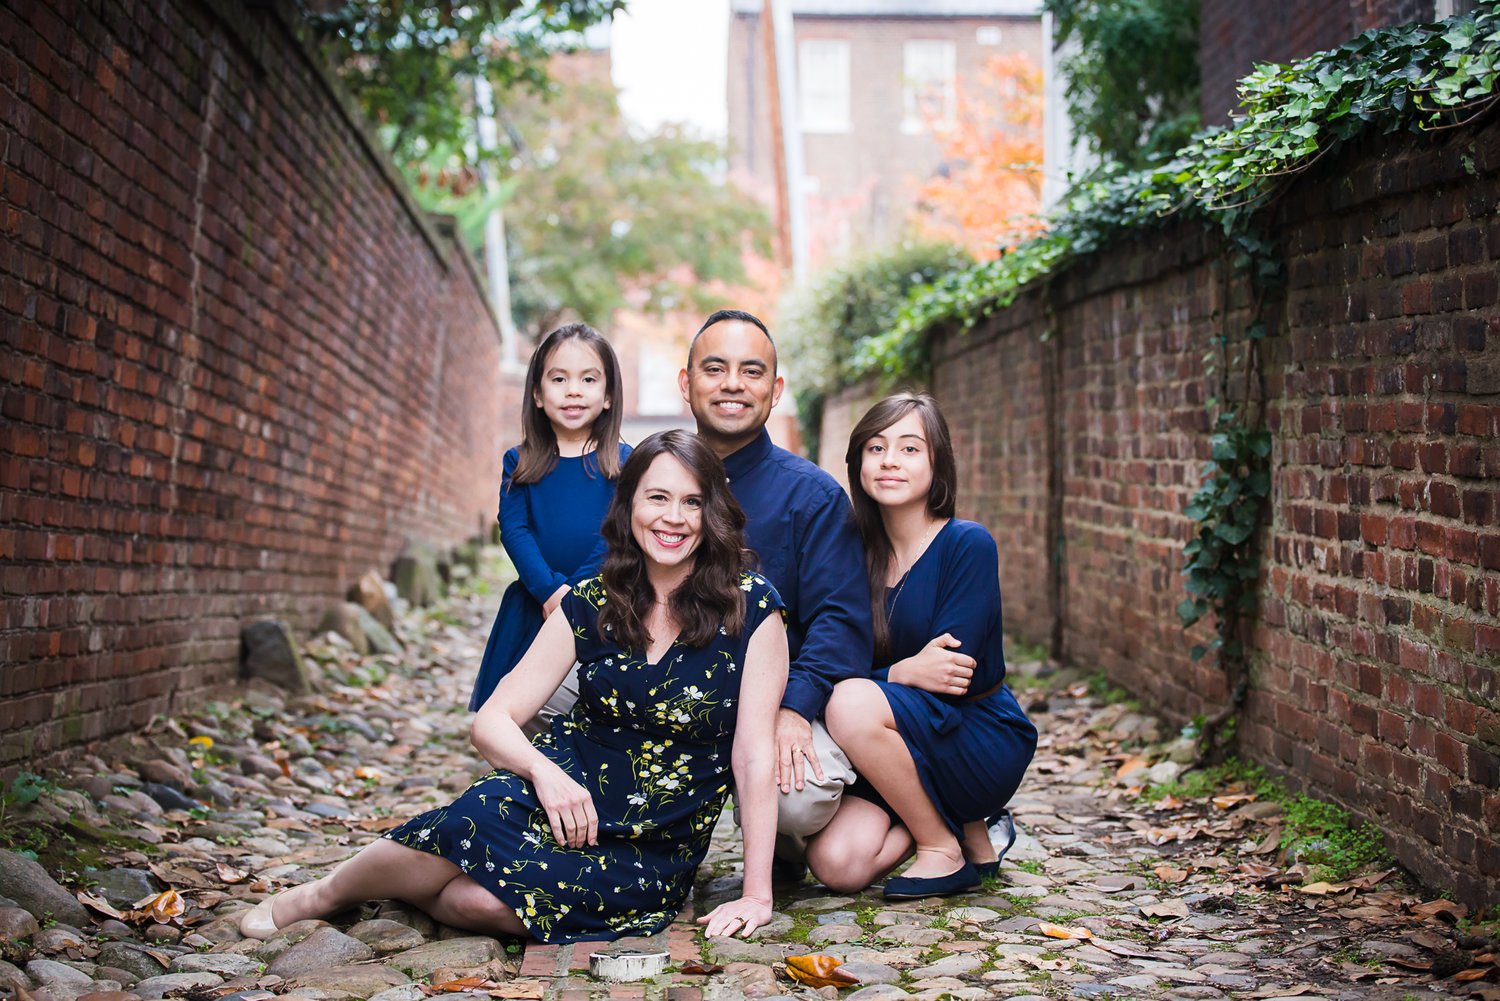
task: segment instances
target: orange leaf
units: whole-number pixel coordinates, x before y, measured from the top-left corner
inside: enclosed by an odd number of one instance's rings
[[[1180,883],[1186,880],[1190,874],[1190,870],[1179,869],[1165,865],[1154,868],[1154,874],[1162,881],[1173,884]]]
[[[181,896],[175,890],[169,889],[159,894],[139,901],[136,906],[143,914],[157,924],[168,924],[185,912],[186,906]]]
[[[687,975],[712,975],[723,971],[723,967],[716,964],[706,964],[694,961],[689,961],[681,966],[678,972]]]
[[[217,868],[218,874],[221,881],[227,884],[233,884],[241,882],[247,878],[249,874],[246,870],[239,869],[222,862],[217,862]]]
[[[833,956],[816,954],[803,956],[791,956],[786,959],[787,973],[791,979],[814,988],[829,986],[840,987],[853,985],[859,983],[857,978],[839,969],[843,961]]]
[[[1038,927],[1044,935],[1058,939],[1073,940],[1092,939],[1094,934],[1087,928],[1083,927],[1071,928],[1045,922],[1039,922]]]
[[[1485,978],[1491,971],[1485,968],[1470,968],[1459,972],[1454,975],[1453,979],[1462,982],[1470,982],[1479,980]]]
[[[454,993],[466,991],[472,988],[485,988],[499,985],[494,984],[482,977],[476,976],[467,976],[431,985],[434,993]]]
[[[1213,797],[1211,801],[1213,805],[1222,810],[1228,810],[1237,805],[1244,802],[1253,802],[1257,798],[1256,794],[1246,793],[1242,794],[1228,794]]]
[[[1439,899],[1429,902],[1415,905],[1410,908],[1412,913],[1429,920],[1439,919],[1451,923],[1455,923],[1467,915],[1467,906],[1444,899]]]
[[[1135,771],[1148,767],[1149,763],[1147,759],[1141,756],[1137,755],[1129,758],[1120,764],[1116,772],[1116,779],[1122,778],[1130,774]]]

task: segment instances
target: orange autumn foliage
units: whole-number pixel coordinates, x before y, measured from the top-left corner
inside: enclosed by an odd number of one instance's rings
[[[1043,82],[1041,70],[1025,53],[991,57],[971,86],[958,85],[952,121],[928,120],[944,154],[944,168],[920,186],[915,220],[924,236],[960,244],[981,260],[990,260],[1045,227],[1038,217],[1042,180],[1043,140]]]

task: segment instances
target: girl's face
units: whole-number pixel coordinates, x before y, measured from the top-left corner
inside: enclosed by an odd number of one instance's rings
[[[533,390],[533,403],[542,409],[559,437],[574,438],[591,427],[602,412],[609,409],[612,403],[606,390],[604,364],[597,351],[577,338],[567,338],[554,347],[544,366],[539,383]]]
[[[926,506],[933,477],[931,455],[923,424],[917,412],[912,411],[872,437],[864,444],[860,470],[860,483],[867,494],[878,504],[885,507],[899,507],[916,503]]]
[[[631,524],[632,536],[649,562],[668,567],[681,566],[689,561],[701,542],[703,498],[701,488],[695,476],[673,456],[665,454],[656,457],[639,482],[632,501]]]

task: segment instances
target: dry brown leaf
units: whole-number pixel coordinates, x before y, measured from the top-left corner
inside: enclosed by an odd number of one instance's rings
[[[1398,871],[1394,867],[1379,873],[1372,874],[1349,880],[1347,884],[1362,889],[1371,889],[1388,879]]]
[[[1117,780],[1125,777],[1138,770],[1149,767],[1149,760],[1139,755],[1135,755],[1128,758],[1118,766],[1115,776]]]
[[[1340,893],[1349,888],[1344,884],[1331,884],[1324,880],[1294,888],[1297,892],[1307,895],[1319,896]]]
[[[689,961],[679,968],[679,973],[689,975],[712,975],[723,971],[723,966],[716,964],[706,964],[695,961]]]
[[[1222,810],[1228,810],[1244,802],[1254,802],[1257,798],[1256,794],[1250,793],[1242,793],[1238,794],[1228,794],[1212,797],[1211,801],[1214,806]]]
[[[1179,809],[1184,805],[1184,801],[1175,795],[1169,794],[1157,801],[1156,807],[1161,810],[1172,810]]]
[[[1019,962],[1033,967],[1039,970],[1056,971],[1068,969],[1072,964],[1072,960],[1059,958],[1055,959],[1047,959],[1026,954],[1017,954],[1012,958]]]
[[[186,863],[170,861],[166,862],[151,862],[148,867],[153,874],[173,888],[192,889],[209,889],[217,885],[209,877]]]
[[[1436,900],[1411,906],[1410,911],[1419,917],[1429,920],[1441,920],[1451,923],[1455,923],[1467,916],[1468,909],[1466,905],[1461,904],[1445,899]]]
[[[491,998],[504,999],[511,1001],[540,1001],[544,996],[544,986],[539,980],[510,980],[486,991]]]
[[[1166,865],[1155,867],[1154,873],[1158,879],[1170,884],[1176,884],[1184,881],[1190,876],[1190,870],[1179,869]]]
[[[837,957],[819,954],[799,956],[789,956],[786,960],[786,970],[789,977],[795,981],[816,988],[828,986],[841,987],[859,983],[858,979],[852,975],[839,969],[843,962]]]
[[[430,985],[431,993],[453,993],[462,992],[477,988],[487,988],[493,986],[498,986],[498,982],[493,982],[478,976],[470,976],[450,980]]]
[[[1247,862],[1236,867],[1235,871],[1248,876],[1257,881],[1262,880],[1275,874],[1279,871],[1277,867],[1261,863]]]
[[[1432,968],[1433,962],[1429,959],[1413,959],[1396,956],[1386,957],[1385,962],[1391,965],[1412,970],[1425,972]]]
[[[223,883],[232,884],[241,882],[247,878],[249,874],[246,870],[236,868],[223,862],[217,862],[217,869],[219,878]]]
[[[1421,929],[1407,935],[1407,940],[1412,944],[1430,951],[1441,952],[1448,948],[1448,940],[1429,930]]]
[[[1306,994],[1314,994],[1319,992],[1318,986],[1308,983],[1300,983],[1290,987],[1282,988],[1272,986],[1241,995],[1242,997],[1251,998],[1291,997]]]
[[[1154,950],[1146,949],[1126,940],[1104,940],[1096,937],[1090,940],[1090,944],[1111,953],[1129,958],[1144,958],[1152,955]]]
[[[1155,904],[1141,905],[1141,913],[1147,917],[1168,918],[1186,918],[1190,914],[1185,901],[1174,899]]]
[[[1273,828],[1254,847],[1248,850],[1247,854],[1258,855],[1269,854],[1279,849],[1281,838],[1281,828]]]
[[[361,819],[354,826],[361,830],[374,833],[381,833],[399,826],[406,821],[399,818],[391,817]]]
[[[1470,982],[1484,979],[1492,970],[1487,968],[1469,968],[1454,974],[1453,979],[1460,982]]]
[[[1067,927],[1045,922],[1038,922],[1037,926],[1043,935],[1054,938],[1068,940],[1074,940],[1093,939],[1092,931],[1084,927]]]
[[[377,768],[365,766],[358,766],[354,772],[354,778],[362,780],[378,780],[383,777],[383,773]]]
[[[122,919],[122,914],[104,899],[79,889],[75,894],[80,903],[92,910],[118,920]]]

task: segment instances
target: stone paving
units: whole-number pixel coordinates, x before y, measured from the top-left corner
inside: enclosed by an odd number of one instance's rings
[[[1278,805],[1231,794],[1220,802],[1142,801],[1139,787],[1181,777],[1183,745],[1162,742],[1157,722],[1124,704],[1091,696],[1087,686],[1039,663],[1016,663],[1015,677],[1044,743],[1014,807],[1021,835],[997,878],[975,893],[939,900],[887,903],[876,887],[857,896],[837,896],[811,882],[778,889],[775,920],[749,940],[704,940],[691,919],[739,890],[740,845],[727,813],[720,823],[690,906],[657,941],[635,939],[609,945],[543,946],[458,932],[390,901],[294,927],[264,943],[239,937],[237,913],[275,889],[314,878],[402,818],[448,800],[482,770],[467,744],[466,697],[499,593],[493,578],[432,608],[400,615],[401,654],[361,657],[334,636],[315,640],[305,651],[320,681],[315,695],[293,697],[260,681],[236,687],[201,711],[158,721],[145,733],[90,750],[39,783],[25,776],[9,785],[1,820],[0,995],[28,1001],[132,1001],[165,997],[226,1001],[270,999],[410,1001],[445,993],[568,1001],[737,1001],[742,998],[938,998],[1345,999],[1417,999],[1464,996],[1498,999],[1493,941],[1475,937],[1462,908],[1413,887],[1395,870],[1334,884],[1313,882],[1277,848]],[[588,976],[590,952],[669,951],[671,972],[641,983],[609,984]],[[829,956],[845,987],[788,979],[788,957]]]

